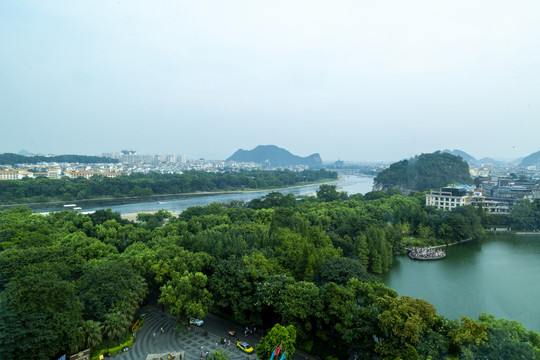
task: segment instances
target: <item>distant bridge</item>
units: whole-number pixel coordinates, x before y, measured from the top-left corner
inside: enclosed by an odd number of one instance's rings
[[[330,170],[335,171],[339,173],[339,174],[350,175],[358,175],[371,176],[375,177],[377,175],[372,173],[366,172],[366,168],[349,168],[345,169],[339,168],[341,169],[327,169]]]

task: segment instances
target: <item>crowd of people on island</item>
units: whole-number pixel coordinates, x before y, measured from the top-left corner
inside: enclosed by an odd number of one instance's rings
[[[417,247],[413,247],[411,251],[410,252],[410,256],[414,258],[421,259],[437,259],[445,257],[446,255],[444,251],[440,249],[428,247],[423,248]]]

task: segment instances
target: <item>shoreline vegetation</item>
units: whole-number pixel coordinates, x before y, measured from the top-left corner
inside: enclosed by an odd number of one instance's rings
[[[437,249],[458,245],[467,242],[474,240],[469,238],[458,241],[454,241],[449,243],[440,244],[440,242],[445,241],[442,239],[429,238],[427,239],[419,238],[415,237],[417,238],[412,238],[408,239],[400,245],[404,248],[408,248],[417,247]]]
[[[446,247],[458,245],[463,243],[472,241],[474,239],[470,238],[469,239],[465,239],[461,241],[458,241],[442,245],[434,246],[433,246],[430,248],[437,249],[438,249]]]
[[[152,215],[156,214],[156,213],[161,210],[151,210],[147,211],[139,211],[131,213],[120,214],[120,217],[125,220],[136,222],[139,214],[147,214]],[[180,213],[173,211],[167,210],[167,211],[172,217],[177,218],[180,214]]]
[[[505,232],[497,231],[489,231],[485,230],[491,235],[535,235],[540,237],[540,232],[528,231],[503,231]],[[451,243],[439,245],[423,245],[423,247],[428,247],[432,249],[439,249],[452,246],[459,245],[465,243],[470,242],[474,240],[473,238],[469,238],[460,241],[456,241]],[[402,244],[402,249],[406,249],[411,245]],[[405,255],[403,254],[397,254],[400,255]]]
[[[250,193],[268,191],[277,191],[316,185],[320,185],[336,183],[343,179],[339,176],[337,180],[330,180],[307,184],[291,186],[289,187],[283,187],[275,189],[269,189],[238,191],[226,191],[210,192],[202,193],[180,194],[159,195],[159,197],[168,196],[177,196],[200,195],[229,194],[240,193]],[[161,210],[142,210],[137,212],[120,214],[120,217],[126,220],[131,221],[137,221],[137,216],[140,214],[150,214],[152,215],[156,213]],[[173,217],[178,217],[181,213],[175,211],[167,210]],[[138,198],[145,198],[143,197],[135,197]],[[91,200],[97,200],[96,198]],[[115,200],[114,198],[109,200]]]
[[[254,192],[308,186],[320,183],[327,183],[339,180],[336,172],[321,169],[296,172],[288,170],[258,171],[227,173],[210,173],[199,171],[192,171],[181,174],[134,174],[112,178],[106,178],[98,176],[87,179],[45,179],[4,180],[0,182],[0,208],[18,206],[61,203],[79,201],[99,201],[174,196],[189,196],[198,195]]]
[[[490,231],[486,230],[486,232],[490,235],[535,235],[540,236],[540,231]]]
[[[95,198],[76,200],[60,200],[41,202],[35,202],[11,204],[0,203],[0,211],[12,207],[16,207],[30,205],[55,204],[62,204],[68,202],[73,202],[75,201],[80,202],[99,201],[128,200],[132,199],[157,198],[177,196],[180,196],[218,195],[250,193],[269,191],[277,191],[311,186],[336,183],[342,180],[341,176],[337,179],[330,179],[321,181],[306,183],[299,185],[288,186],[276,188],[253,189],[237,190],[229,190],[205,191],[185,193],[156,194],[152,195],[108,197]],[[155,211],[148,211],[142,210],[136,213],[150,213]]]

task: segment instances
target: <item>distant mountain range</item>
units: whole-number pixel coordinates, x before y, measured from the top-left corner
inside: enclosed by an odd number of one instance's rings
[[[29,156],[34,155],[34,154],[30,152],[25,149],[21,149],[17,154],[23,156]]]
[[[523,167],[530,166],[540,166],[540,151],[533,153],[523,158],[519,164],[519,166]]]
[[[322,161],[320,155],[317,153],[304,157],[297,156],[282,148],[280,148],[274,145],[260,145],[251,150],[238,149],[233,155],[226,159],[226,161],[245,162],[250,162],[267,165],[273,167],[286,166],[305,165],[314,168],[318,168],[322,167]]]
[[[453,155],[460,156],[470,165],[479,165],[483,163],[489,163],[495,165],[508,165],[524,167],[529,166],[540,166],[540,151],[532,154],[524,158],[520,158],[509,161],[504,161],[498,160],[488,157],[477,159],[465,152],[460,150],[447,150],[449,149],[441,151],[445,153],[449,153]]]
[[[478,161],[474,158],[474,157],[463,151],[459,150],[449,150],[448,149],[441,151],[444,153],[449,153],[456,156],[461,156],[463,159],[464,160],[469,163]]]
[[[59,163],[63,162],[72,163],[117,163],[119,160],[104,157],[80,155],[68,155],[46,156],[26,156],[17,154],[9,153],[0,154],[0,165],[30,164],[47,163]]]

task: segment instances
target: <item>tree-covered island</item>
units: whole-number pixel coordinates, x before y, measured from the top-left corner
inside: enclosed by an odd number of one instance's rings
[[[272,330],[293,341],[295,347],[327,359],[345,359],[355,354],[361,359],[379,358],[384,359],[539,359],[540,336],[518,323],[483,314],[477,319],[450,320],[438,314],[433,306],[424,300],[401,296],[378,281],[376,275],[387,271],[405,236],[422,236],[432,231],[445,242],[482,237],[485,217],[470,205],[445,214],[425,207],[423,193],[411,193],[408,197],[392,191],[348,196],[329,185],[322,185],[316,197],[298,198],[275,192],[247,203],[237,202],[189,208],[174,219],[167,211],[142,215],[136,223],[121,219],[119,214],[103,209],[87,216],[69,211],[42,216],[22,207],[0,211],[0,359],[48,359],[62,352],[73,352],[90,347],[98,351],[101,344],[121,343],[130,337],[138,308],[152,292],[183,325],[189,316],[203,317],[209,311],[230,315],[239,324]],[[275,339],[269,335],[257,350],[260,357],[276,346]]]

